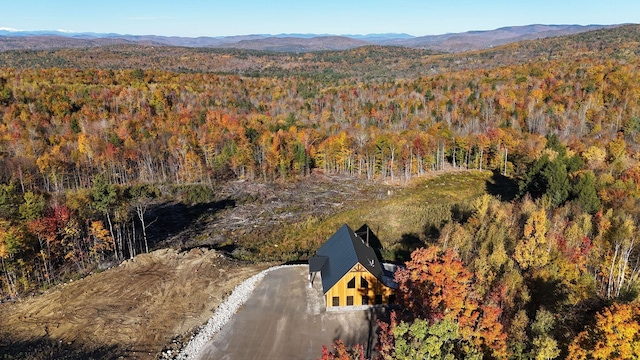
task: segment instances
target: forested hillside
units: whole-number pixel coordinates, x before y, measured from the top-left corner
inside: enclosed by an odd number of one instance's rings
[[[48,51],[0,52],[0,257],[2,264],[0,295],[12,298],[91,270],[100,262],[122,259],[148,248],[146,210],[160,198],[199,202],[211,200],[211,186],[240,178],[249,183],[302,181],[315,171],[365,179],[371,182],[410,183],[414,178],[447,170],[490,170],[519,185],[515,200],[484,195],[473,203],[453,206],[425,220],[424,233],[414,235],[420,244],[438,246],[414,255],[409,272],[431,263],[454,263],[461,274],[464,304],[449,304],[444,297],[434,308],[413,309],[407,321],[422,319],[453,332],[450,322],[465,325],[451,334],[453,354],[548,358],[569,355],[584,359],[592,349],[613,349],[598,358],[638,356],[636,348],[618,349],[607,336],[610,317],[633,325],[633,340],[640,336],[636,315],[640,251],[637,243],[640,190],[640,26],[628,26],[571,36],[513,44],[491,50],[446,56],[402,48],[368,47],[339,52],[322,52],[299,55],[240,51],[124,46]],[[448,286],[439,278],[417,281],[407,273],[404,291]],[[403,337],[411,344],[412,329],[387,338],[388,357],[400,357],[390,349]],[[294,250],[301,258],[313,251],[311,242]]]

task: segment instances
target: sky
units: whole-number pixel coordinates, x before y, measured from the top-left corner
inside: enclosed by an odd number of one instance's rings
[[[275,0],[266,1],[254,0],[73,0],[0,0],[0,28],[23,30],[54,30],[141,35],[183,36],[187,37],[293,33],[336,34],[406,33],[416,36],[433,35],[478,30],[490,30],[505,26],[537,24],[615,24],[640,22],[640,0],[496,0],[492,1],[474,0]]]

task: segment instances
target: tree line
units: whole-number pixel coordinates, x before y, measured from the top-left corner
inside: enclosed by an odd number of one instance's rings
[[[363,82],[343,79],[337,86],[306,78],[252,78],[203,74],[178,74],[159,71],[62,70],[4,70],[0,75],[0,106],[4,117],[0,132],[3,151],[1,181],[19,180],[21,190],[61,191],[89,187],[95,174],[105,174],[111,183],[126,184],[140,182],[211,183],[228,177],[271,180],[303,176],[313,169],[388,181],[405,180],[447,166],[470,169],[498,169],[505,174],[520,177],[543,149],[546,134],[556,134],[571,150],[589,161],[592,170],[612,170],[614,177],[629,168],[634,157],[640,121],[637,100],[637,63],[609,60],[598,62],[581,60],[498,68],[493,70],[460,72],[402,81]],[[624,142],[625,148],[612,155],[610,144]]]
[[[84,219],[74,237],[88,243],[74,246],[84,254],[119,259],[136,252],[134,243],[141,244],[145,226],[131,222],[132,215],[144,223],[143,211],[124,210],[138,195],[126,194],[127,189],[157,184],[206,184],[240,178],[255,181],[286,181],[318,171],[360,177],[373,181],[400,182],[446,168],[492,170],[521,180],[521,192],[548,199],[555,207],[577,198],[590,214],[600,209],[600,201],[636,213],[633,206],[638,193],[637,138],[640,124],[637,99],[638,75],[634,61],[618,59],[582,59],[500,67],[488,70],[466,71],[395,81],[347,79],[329,82],[307,77],[280,78],[206,74],[184,74],[155,70],[0,69],[0,182],[4,188],[3,204],[12,211],[3,212],[3,259],[6,269],[42,269],[34,276],[22,276],[29,285],[51,281],[46,278],[57,265],[50,252],[56,253],[39,230],[25,231],[30,221],[57,213],[53,209],[67,207],[68,213]],[[17,293],[17,273],[5,270],[4,293]],[[22,234],[35,244],[23,259],[17,242],[11,234]],[[77,269],[86,268],[87,257],[73,257],[67,248],[59,263],[74,263]],[[119,197],[91,191],[104,184],[119,189]],[[29,216],[14,209],[37,205]],[[58,220],[49,220],[50,230]]]

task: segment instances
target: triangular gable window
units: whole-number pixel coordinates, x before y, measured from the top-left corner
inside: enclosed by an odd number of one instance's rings
[[[364,289],[368,289],[369,285],[367,280],[363,277],[362,276],[361,281],[360,288]]]

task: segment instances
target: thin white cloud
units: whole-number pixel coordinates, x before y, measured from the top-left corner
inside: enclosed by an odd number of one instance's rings
[[[64,33],[76,33],[75,31],[62,29],[58,29],[55,31],[59,32]]]
[[[11,28],[5,27],[0,27],[0,31],[14,32],[18,32],[23,31],[23,30]]]

